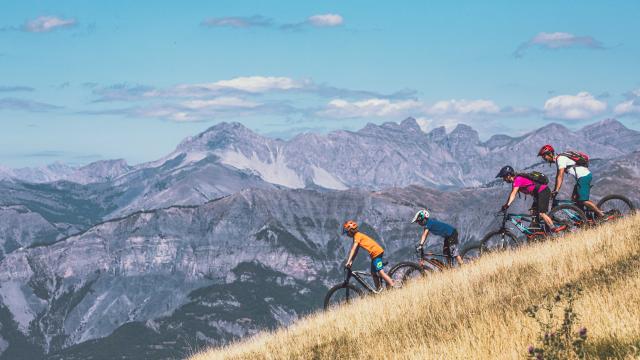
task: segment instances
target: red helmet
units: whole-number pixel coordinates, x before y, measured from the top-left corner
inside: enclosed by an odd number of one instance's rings
[[[538,155],[539,156],[543,156],[547,154],[548,153],[554,154],[555,152],[555,150],[552,145],[548,144],[546,144],[539,150]]]
[[[358,226],[356,222],[351,220],[347,221],[343,224],[343,234],[347,234],[351,235],[355,234],[358,230]]]

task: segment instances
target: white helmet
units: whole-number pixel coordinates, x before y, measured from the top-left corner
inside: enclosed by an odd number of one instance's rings
[[[426,209],[421,209],[423,210],[419,210],[415,215],[412,221],[412,223],[418,222],[420,223],[424,221],[429,218],[430,214],[428,210]]]

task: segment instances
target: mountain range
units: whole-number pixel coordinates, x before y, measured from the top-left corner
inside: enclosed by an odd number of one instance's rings
[[[176,358],[197,347],[221,343],[284,324],[318,308],[326,288],[341,278],[340,264],[346,255],[347,241],[339,235],[340,224],[349,217],[360,221],[362,230],[380,241],[391,263],[410,258],[420,229],[408,223],[411,216],[419,207],[429,207],[434,216],[458,226],[463,247],[497,225],[491,213],[503,203],[509,189],[493,179],[498,169],[505,164],[539,169],[552,175],[553,169],[540,163],[535,154],[542,144],[551,143],[559,149],[572,148],[586,151],[592,156],[595,198],[613,191],[629,195],[638,204],[637,181],[640,176],[640,133],[609,119],[574,132],[555,123],[517,138],[499,134],[482,143],[476,131],[462,124],[448,134],[443,127],[424,133],[412,118],[402,122],[368,126],[357,132],[339,131],[325,135],[301,134],[287,141],[263,137],[236,123],[222,123],[180,143],[172,153],[157,161],[131,166],[120,160],[99,162],[80,168],[57,166],[44,169],[5,170],[0,187],[0,360],[27,354],[29,358],[82,359],[99,354],[105,358]]]

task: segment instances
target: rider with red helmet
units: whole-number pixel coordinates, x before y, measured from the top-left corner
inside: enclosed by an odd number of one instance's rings
[[[557,171],[554,189],[552,193],[553,198],[559,192],[562,186],[565,174],[569,174],[574,176],[576,180],[573,191],[572,197],[575,202],[589,208],[595,212],[599,217],[603,217],[604,213],[598,208],[596,204],[590,201],[590,194],[592,175],[587,166],[588,160],[584,163],[580,163],[580,156],[586,157],[585,154],[578,152],[571,152],[556,154],[555,150],[552,145],[546,144],[538,151],[538,156],[542,157],[545,161],[552,164],[556,163]],[[572,154],[577,154],[578,157],[571,159]]]

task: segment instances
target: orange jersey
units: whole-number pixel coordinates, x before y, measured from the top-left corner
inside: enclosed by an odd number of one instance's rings
[[[360,247],[365,249],[370,255],[372,259],[380,255],[384,252],[383,248],[375,241],[371,238],[361,232],[357,232],[353,238],[355,243]]]

